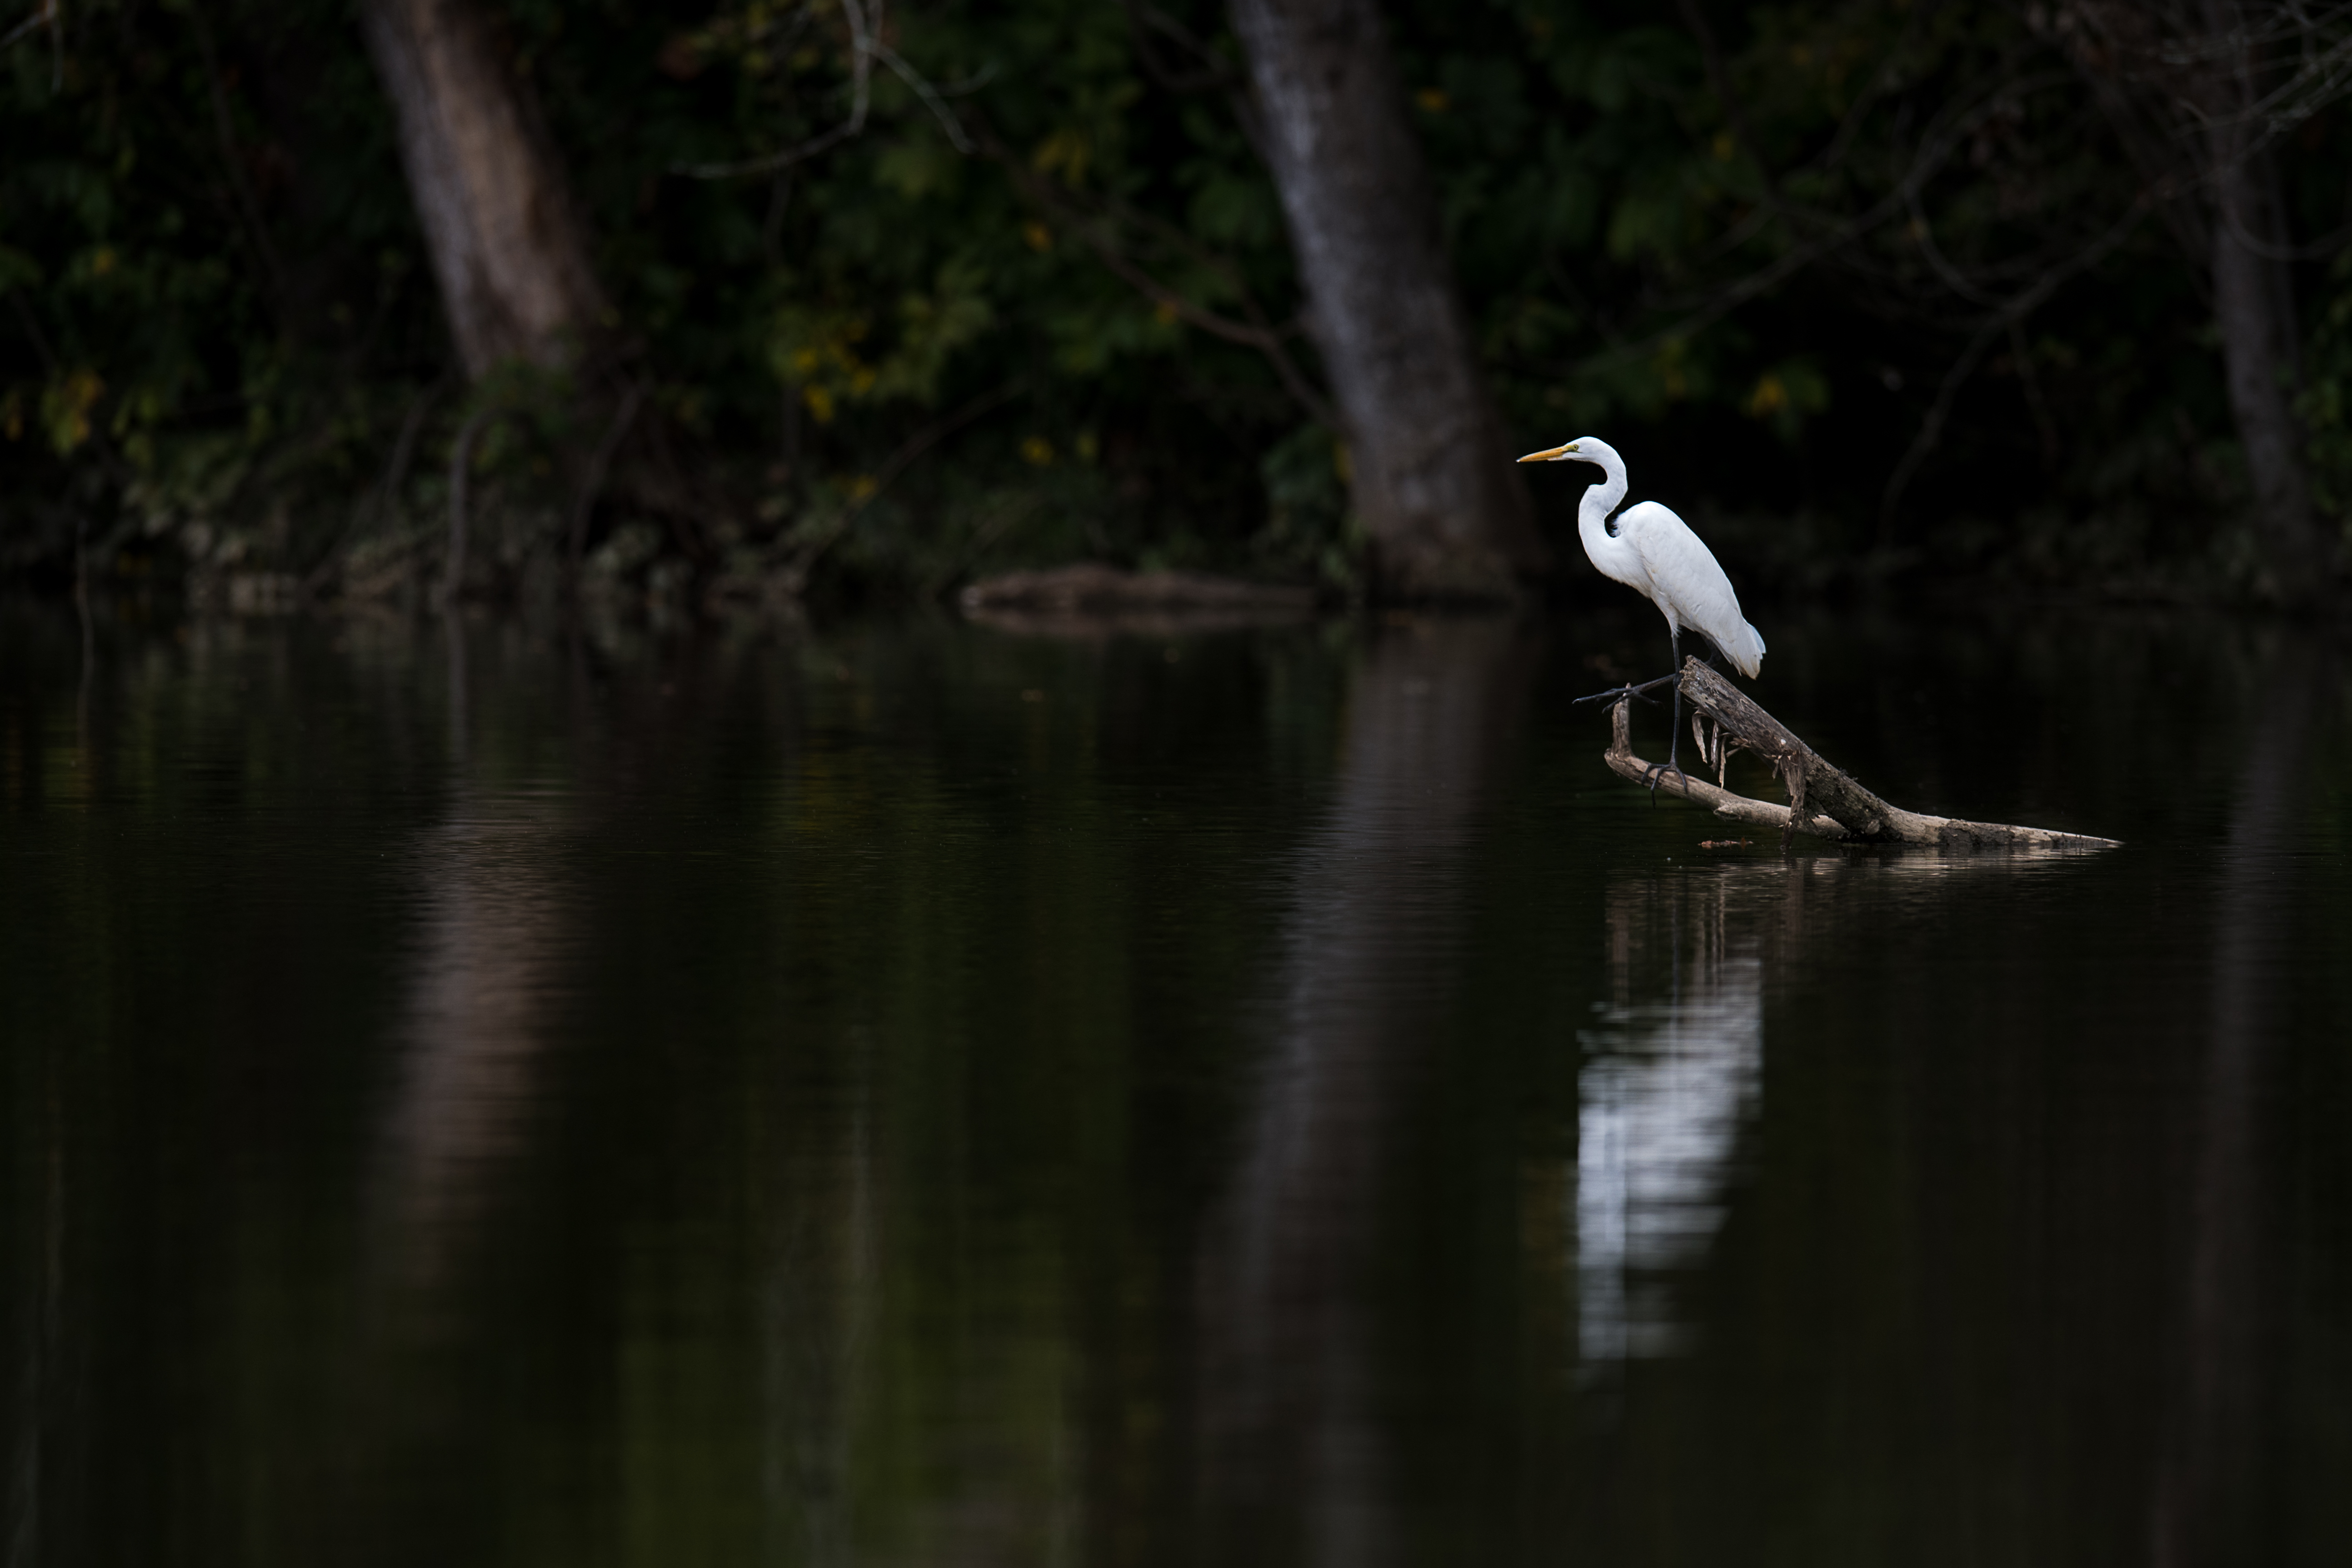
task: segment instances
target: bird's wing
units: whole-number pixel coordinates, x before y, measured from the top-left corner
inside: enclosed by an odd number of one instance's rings
[[[1658,503],[1644,501],[1625,510],[1617,520],[1621,536],[1631,542],[1642,557],[1653,586],[1653,595],[1677,623],[1704,632],[1746,676],[1758,675],[1765,649],[1761,637],[1745,619],[1730,581],[1708,548],[1675,513]]]

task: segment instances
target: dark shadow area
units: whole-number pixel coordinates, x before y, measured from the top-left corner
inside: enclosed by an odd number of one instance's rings
[[[1145,621],[1038,637],[927,616],[667,637],[620,620],[137,621],[0,603],[0,1462],[13,1562],[593,1563],[2336,1563],[2352,1536],[2338,1479],[2352,1447],[2352,1087],[2348,665],[2325,637],[2269,623],[2161,616],[1796,620],[1757,692],[1877,789],[1956,815],[2112,832],[2126,847],[2095,858],[1698,846],[1721,829],[1609,773],[1606,722],[1566,702],[1655,640],[1641,619],[1328,621],[1207,631]]]

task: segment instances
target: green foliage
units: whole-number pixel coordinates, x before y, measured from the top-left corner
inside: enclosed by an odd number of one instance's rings
[[[1238,51],[1209,0],[1150,10],[1058,0],[1008,5],[665,5],[503,0],[493,6],[585,209],[663,473],[695,477],[608,493],[588,542],[628,584],[682,554],[696,579],[750,586],[781,571],[929,591],[971,572],[1070,552],[1351,580],[1357,564],[1334,444],[1261,353],[1200,328],[1204,316],[1274,330],[1312,379],[1278,202],[1230,100]],[[2126,159],[2033,17],[2004,7],[1823,1],[1703,9],[1711,37],[1654,8],[1582,0],[1392,0],[1389,17],[1410,112],[1434,170],[1445,230],[1499,400],[1527,444],[1605,431],[1628,450],[1651,493],[1701,510],[1799,513],[1823,560],[1988,565],[2023,498],[2102,533],[2089,558],[2211,563],[2208,531],[2233,495],[2227,419],[2192,268],[2153,217],[2106,241],[2137,190]],[[56,568],[84,536],[110,561],[160,552],[195,569],[309,574],[357,548],[415,563],[445,502],[446,451],[474,400],[460,399],[383,104],[349,10],[313,0],[213,6],[90,0],[0,58],[0,569]],[[480,449],[482,498],[524,558],[559,538],[595,434],[536,394],[534,420],[501,422]],[[2327,504],[2346,492],[2338,312],[2320,312],[2309,416]],[[2283,153],[2300,226],[2334,224],[2324,168],[2344,137],[2323,119]],[[2059,281],[2013,331],[1975,342],[1990,307],[2049,275]],[[861,99],[856,16],[877,17]]]
[[[2337,521],[2338,528],[2352,536],[2352,254],[2338,258],[2329,270],[2330,296],[2320,312],[2305,367],[2305,385],[2299,410],[2308,429],[2315,496],[2324,511]]]

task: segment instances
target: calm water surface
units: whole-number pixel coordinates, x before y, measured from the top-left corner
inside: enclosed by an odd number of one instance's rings
[[[2025,1564],[2344,1563],[2352,1542],[2352,650],[2275,626],[2168,617],[1775,620],[1762,701],[1899,805],[2124,837],[2115,853],[2043,860],[1806,847],[1701,850],[1728,831],[1686,806],[1653,807],[1600,764],[1606,721],[1566,700],[1663,657],[1655,620],[1443,621],[1055,638],[906,619],[733,638],[566,635],[488,622],[138,626],[0,607],[0,1438],[8,1564]]]

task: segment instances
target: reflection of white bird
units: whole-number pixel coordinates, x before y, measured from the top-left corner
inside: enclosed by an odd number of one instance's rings
[[[1678,642],[1685,626],[1705,636],[1747,677],[1758,677],[1766,646],[1755,627],[1745,621],[1734,589],[1719,563],[1697,535],[1672,510],[1652,500],[1630,506],[1611,523],[1609,514],[1624,499],[1629,484],[1623,460],[1609,444],[1589,437],[1522,457],[1520,462],[1574,460],[1602,468],[1604,482],[1587,489],[1579,509],[1579,536],[1589,557],[1603,574],[1636,589],[1653,601],[1668,621],[1676,674],[1682,667]],[[1680,696],[1677,683],[1669,768],[1678,750]]]
[[[1580,1339],[1588,1364],[1671,1352],[1676,1335],[1670,1301],[1643,1289],[1639,1277],[1687,1267],[1701,1256],[1723,1217],[1723,1192],[1742,1123],[1755,1109],[1763,1055],[1763,963],[1751,941],[1731,954],[1701,955],[1694,983],[1664,1003],[1608,1009],[1600,1027],[1578,1033],[1589,1058],[1581,1073],[1575,1203]]]

